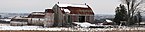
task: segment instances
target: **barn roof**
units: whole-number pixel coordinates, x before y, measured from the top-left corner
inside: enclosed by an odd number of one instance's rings
[[[88,6],[84,4],[56,4],[60,7],[77,7],[88,8]]]
[[[31,15],[45,15],[45,13],[43,12],[32,12]]]
[[[53,13],[55,12],[51,9],[45,9],[45,13]]]
[[[87,8],[77,7],[62,7],[62,9],[61,9],[63,13],[76,14],[83,14],[94,15],[94,13],[91,8]]]
[[[72,7],[67,8],[71,11],[70,14],[85,14],[94,15],[94,14],[91,8],[85,8],[73,7]]]
[[[84,4],[55,4],[60,8],[61,8],[62,13],[77,14],[84,14],[87,15],[85,14],[90,15],[94,15],[94,13],[90,7],[88,5]]]
[[[33,12],[27,17],[32,18],[43,18],[45,16],[45,12]]]

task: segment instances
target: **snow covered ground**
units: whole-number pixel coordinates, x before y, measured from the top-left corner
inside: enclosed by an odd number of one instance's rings
[[[60,31],[68,28],[46,28],[39,26],[0,26],[0,30],[43,30],[56,31]]]
[[[145,28],[141,27],[135,28],[128,28],[130,27],[126,28],[69,28],[59,27],[47,28],[42,27],[38,26],[0,26],[0,30],[37,30],[50,31],[107,31],[118,30],[122,31],[123,30],[145,30]]]

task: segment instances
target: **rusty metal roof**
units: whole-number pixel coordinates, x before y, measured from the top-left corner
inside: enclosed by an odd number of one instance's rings
[[[88,5],[84,4],[57,4],[59,7],[60,9],[61,7],[62,13],[69,13],[64,10],[67,9],[67,11],[70,11],[69,14],[83,14],[94,15],[94,13],[90,7]]]
[[[53,13],[55,12],[51,9],[45,9],[45,13]]]
[[[29,15],[28,18],[44,18],[46,16],[44,15]]]
[[[67,8],[71,11],[70,14],[90,14],[93,15],[91,14],[95,15],[94,14],[91,8],[85,8],[73,7],[69,7],[71,8]]]
[[[87,8],[75,7],[60,7],[64,9],[68,9],[70,12],[70,14],[83,14],[94,15],[94,13],[91,8]],[[64,10],[61,12],[65,13]]]
[[[43,18],[45,16],[45,12],[33,12],[27,17],[30,18]]]

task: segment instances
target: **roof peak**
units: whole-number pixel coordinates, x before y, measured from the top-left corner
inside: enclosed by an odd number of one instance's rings
[[[79,7],[84,8],[88,8],[88,5],[84,4],[71,4],[65,3],[67,4],[56,4],[60,7]]]
[[[66,3],[60,3],[58,4],[63,4],[74,5],[86,5],[86,3],[84,4],[78,4]]]
[[[56,3],[59,4],[76,4],[76,3],[70,3],[60,2],[62,3],[58,2]],[[84,4],[80,3],[78,4],[77,2],[77,6],[78,5],[87,5],[87,3],[82,3]]]

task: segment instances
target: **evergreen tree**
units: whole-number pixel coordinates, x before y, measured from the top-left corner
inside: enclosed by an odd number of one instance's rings
[[[127,20],[126,15],[127,17],[127,12],[125,6],[120,4],[118,8],[117,6],[115,13],[116,11],[115,19],[114,17],[114,21],[118,26],[120,23],[120,21],[126,21]]]

